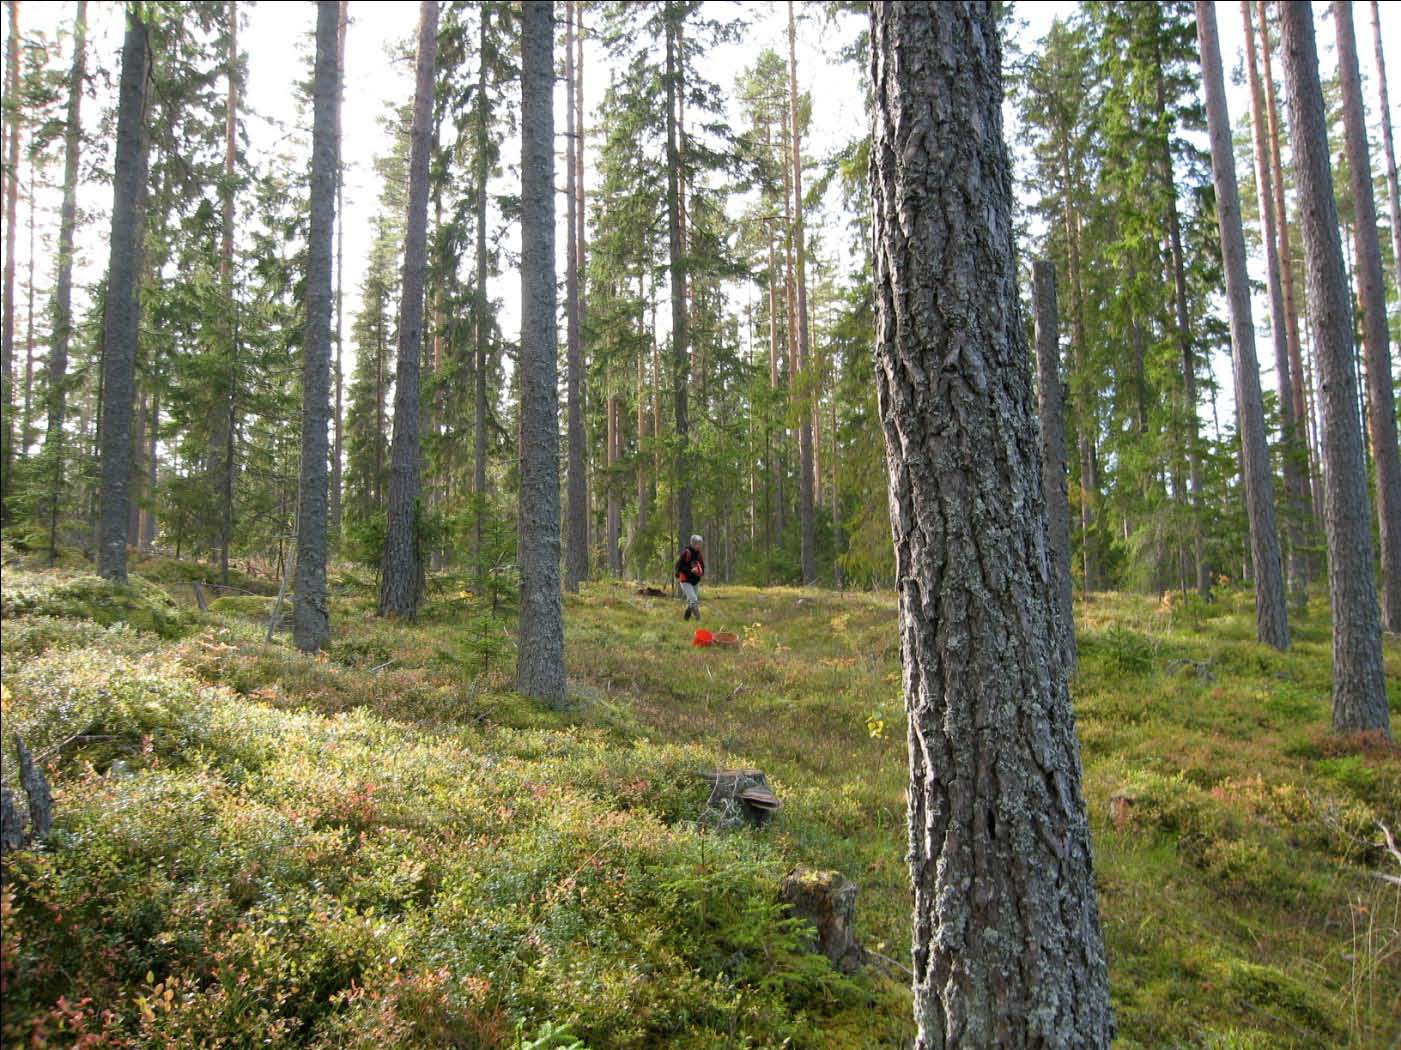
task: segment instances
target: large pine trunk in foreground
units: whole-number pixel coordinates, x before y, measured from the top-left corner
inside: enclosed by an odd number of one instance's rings
[[[520,486],[518,537],[521,592],[516,688],[523,694],[558,705],[565,703],[564,651],[560,583],[561,522],[560,517],[554,206],[553,37],[553,2],[539,0],[522,7],[522,161],[522,180]]]
[[[1252,316],[1247,262],[1214,4],[1197,0],[1196,11],[1218,218],[1229,310],[1242,471],[1253,569],[1258,640],[1281,650],[1289,647],[1289,635],[1281,557],[1276,527],[1273,485],[1267,445]]]
[[[1113,1031],[1078,753],[1064,663],[1058,648],[1028,350],[1018,302],[1012,244],[1010,168],[1001,132],[1001,53],[993,6],[987,3],[871,5],[875,124],[871,167],[876,217],[877,383],[889,467],[891,516],[896,550],[905,697],[909,720],[909,855],[914,893],[913,967],[917,1048],[1108,1047]]]
[[[1310,325],[1321,379],[1324,440],[1324,520],[1328,551],[1329,587],[1333,626],[1333,729],[1339,732],[1390,730],[1382,663],[1379,608],[1373,575],[1372,542],[1353,360],[1353,314],[1339,234],[1311,8],[1306,4],[1287,3],[1280,6],[1281,44],[1304,249]]]
[[[1352,19],[1352,3],[1335,1],[1332,5],[1338,45],[1338,64],[1347,151],[1355,215],[1354,235],[1356,267],[1363,311],[1363,328],[1371,444],[1376,474],[1376,502],[1381,553],[1383,623],[1388,630],[1401,633],[1401,457],[1398,453],[1395,407],[1384,282],[1359,65]]]
[[[126,584],[132,454],[131,438],[135,381],[135,360],[139,320],[137,269],[147,164],[146,138],[142,133],[148,65],[148,29],[133,7],[127,9],[120,84],[107,295],[105,305],[102,383],[101,470],[98,571],[104,577]]]
[[[420,490],[420,360],[423,332],[427,213],[433,94],[437,50],[438,0],[425,0],[421,5],[416,74],[416,85],[410,138],[409,189],[405,235],[402,294],[398,333],[398,356],[386,536],[380,583],[379,614],[413,619],[422,592],[424,568],[418,542],[418,505]]]
[[[313,84],[313,129],[310,186],[310,211],[305,292],[306,312],[302,377],[302,421],[295,588],[294,641],[305,652],[328,646],[330,633],[326,588],[331,319],[332,307],[332,237],[334,221],[337,146],[339,119],[338,0],[318,0],[315,68]]]

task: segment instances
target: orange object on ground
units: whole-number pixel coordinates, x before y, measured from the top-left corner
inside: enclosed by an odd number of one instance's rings
[[[714,636],[708,631],[702,628],[698,628],[693,637],[693,646],[697,646],[701,647],[710,646],[714,640]]]

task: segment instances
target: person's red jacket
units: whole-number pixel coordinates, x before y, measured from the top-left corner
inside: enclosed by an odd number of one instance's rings
[[[705,570],[702,552],[688,545],[681,553],[676,566],[677,580],[683,582],[698,585]]]

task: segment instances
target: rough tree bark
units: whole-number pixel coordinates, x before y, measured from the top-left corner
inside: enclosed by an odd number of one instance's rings
[[[418,540],[420,481],[420,358],[422,350],[431,131],[437,47],[438,0],[423,0],[420,7],[415,90],[410,139],[409,176],[401,302],[398,331],[398,352],[386,535],[380,582],[379,615],[414,619],[423,588],[424,563]]]
[[[1266,257],[1266,277],[1270,308],[1270,325],[1279,395],[1285,496],[1286,500],[1285,533],[1288,539],[1288,583],[1294,607],[1301,612],[1306,604],[1309,573],[1305,527],[1308,514],[1307,454],[1304,449],[1300,422],[1294,412],[1295,399],[1289,357],[1287,328],[1273,199],[1274,193],[1267,125],[1264,116],[1264,97],[1256,60],[1253,19],[1249,0],[1242,0],[1240,5],[1246,40],[1245,49],[1251,100],[1251,110],[1257,197]]]
[[[1389,98],[1380,24],[1379,7],[1377,0],[1372,0],[1370,7],[1378,82],[1380,117],[1387,184],[1395,276],[1396,293],[1401,296],[1401,194],[1398,190],[1398,181]]]
[[[326,590],[328,475],[328,433],[332,291],[332,239],[335,216],[335,185],[341,70],[339,66],[337,42],[339,7],[337,0],[318,0],[313,88],[313,128],[310,185],[310,217],[307,248],[306,323],[303,347],[301,450],[295,572],[294,643],[304,652],[324,648],[329,643],[330,629]]]
[[[1329,587],[1333,624],[1333,729],[1339,733],[1378,729],[1390,737],[1390,726],[1382,664],[1380,621],[1372,564],[1372,545],[1360,424],[1356,413],[1357,386],[1353,369],[1353,313],[1341,248],[1311,7],[1292,3],[1280,6],[1281,40],[1305,258],[1311,332],[1321,380],[1324,436],[1324,523],[1328,546]]]
[[[566,0],[565,77],[566,111],[566,206],[567,432],[568,436],[566,541],[565,548],[565,590],[576,593],[581,582],[588,574],[587,507],[584,472],[585,439],[582,400],[583,367],[580,325],[581,321],[579,295],[581,277],[578,256],[578,224],[576,190],[575,137],[578,133],[576,118],[574,26],[572,0]]]
[[[1108,1047],[1114,1031],[1095,895],[1079,755],[1064,666],[1058,650],[1029,360],[1016,292],[1012,240],[1010,167],[1002,137],[1001,52],[992,3],[891,3],[870,5],[875,120],[871,170],[876,220],[876,373],[889,470],[890,507],[896,554],[910,765],[908,853],[914,890],[913,965],[917,1048]]]
[[[1376,473],[1376,511],[1379,524],[1382,583],[1382,621],[1387,630],[1401,633],[1401,457],[1398,453],[1396,419],[1385,290],[1359,66],[1350,2],[1335,0],[1332,6],[1337,36],[1338,62],[1346,143],[1355,215],[1354,230],[1355,264],[1362,306],[1371,449]]]
[[[519,560],[521,579],[520,630],[515,685],[522,694],[562,707],[566,701],[560,573],[560,518],[554,207],[553,30],[553,1],[543,0],[522,7],[522,160],[522,287],[520,447]]]
[[[1229,311],[1242,470],[1251,550],[1258,640],[1282,650],[1290,646],[1281,558],[1275,520],[1275,505],[1252,318],[1246,254],[1214,3],[1197,0],[1196,13],[1202,75],[1204,82],[1210,146]]]
[[[801,148],[796,77],[796,32],[793,0],[788,1],[789,84],[789,111],[792,179],[794,204],[793,221],[795,258],[797,370],[792,378],[800,408],[799,431],[800,485],[800,565],[803,585],[816,584],[814,512],[814,443],[810,392],[808,388],[809,352],[809,333],[805,271],[805,236],[803,216]]]
[[[64,466],[64,424],[66,404],[68,352],[72,334],[72,277],[77,206],[76,195],[81,146],[81,105],[86,77],[86,0],[79,0],[74,21],[74,51],[69,83],[69,94],[64,136],[64,177],[58,242],[53,335],[48,364],[47,414],[45,451],[50,463],[50,481],[47,502],[49,565],[54,564],[57,556],[57,526],[62,497]]]
[[[1058,617],[1058,640],[1061,657],[1068,671],[1075,670],[1077,660],[1073,616],[1073,582],[1071,576],[1070,516],[1067,488],[1064,422],[1065,387],[1060,377],[1057,301],[1054,263],[1039,259],[1032,264],[1032,296],[1035,325],[1035,344],[1038,372],[1038,396],[1042,476],[1053,583],[1052,592]]]
[[[139,313],[137,276],[139,237],[147,164],[147,137],[142,133],[149,61],[147,27],[132,7],[127,8],[120,84],[107,295],[105,304],[100,447],[101,469],[98,574],[123,584],[127,583],[127,554],[131,467],[131,439]]]

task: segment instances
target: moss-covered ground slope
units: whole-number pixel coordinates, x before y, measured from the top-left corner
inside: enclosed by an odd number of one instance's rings
[[[10,857],[3,894],[4,1046],[297,1047],[907,1047],[909,999],[897,966],[876,963],[855,977],[835,973],[777,901],[782,875],[796,864],[839,870],[858,884],[857,934],[870,950],[904,963],[909,933],[904,820],[905,751],[894,605],[889,596],[709,587],[705,626],[739,633],[737,648],[695,649],[678,604],[600,582],[565,600],[572,710],[549,713],[509,692],[510,628],[462,583],[442,583],[416,626],[376,620],[370,581],[334,575],[334,643],[326,655],[300,656],[284,635],[263,643],[268,601],[221,601],[203,615],[192,608],[188,573],[155,563],[129,592],[80,575],[7,569],[4,580],[3,718],[50,770],[58,820],[47,844]],[[1228,593],[1211,606],[1105,595],[1079,608],[1081,667],[1074,689],[1121,1047],[1392,1047],[1401,1036],[1401,894],[1375,873],[1401,873],[1382,845],[1381,823],[1401,836],[1401,755],[1384,741],[1335,739],[1328,733],[1329,645],[1324,611],[1315,604],[1285,655],[1255,645],[1247,597]],[[742,766],[760,767],[785,807],[767,830],[717,831],[697,823],[708,789],[697,771]],[[1393,721],[1401,728],[1401,648],[1387,643]],[[16,786],[14,743],[6,732],[4,782]]]

